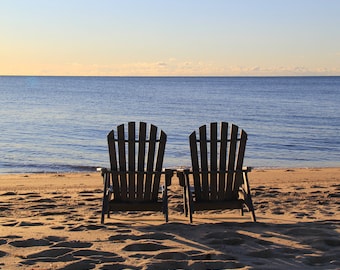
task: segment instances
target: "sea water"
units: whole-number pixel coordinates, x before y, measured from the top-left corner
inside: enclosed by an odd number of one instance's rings
[[[303,167],[340,166],[340,77],[46,77],[24,76],[0,76],[0,173],[90,171],[98,167],[107,167],[109,160],[106,137],[107,133],[118,125],[132,121],[143,121],[154,124],[165,131],[168,136],[164,167],[190,166],[190,155],[188,143],[188,137],[192,131],[204,124],[224,121],[237,124],[249,134],[244,165],[261,168],[268,167]]]

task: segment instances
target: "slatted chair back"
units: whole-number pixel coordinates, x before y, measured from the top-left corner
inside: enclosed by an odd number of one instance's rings
[[[195,131],[189,136],[190,143],[192,166],[195,195],[195,201],[210,201],[233,200],[238,199],[238,191],[240,186],[243,182],[242,177],[242,169],[247,138],[247,133],[236,125],[223,122],[219,124],[213,123],[208,126],[204,125],[199,128],[199,135]]]
[[[157,201],[160,183],[165,147],[167,136],[161,129],[160,133],[155,125],[149,125],[140,121],[139,126],[134,122],[128,122],[127,127],[123,124],[118,126],[116,131],[112,130],[107,136],[108,142],[111,169],[112,173],[112,180],[113,194],[116,201],[142,202],[143,201]]]

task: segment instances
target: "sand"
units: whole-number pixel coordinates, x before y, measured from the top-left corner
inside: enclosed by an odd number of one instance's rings
[[[102,180],[99,173],[41,174],[0,175],[0,269],[340,269],[340,168],[311,168],[307,169],[254,170],[249,175],[258,222],[254,224],[248,211],[241,217],[238,212],[224,211],[211,211],[194,214],[194,224],[189,224],[188,220],[182,213],[182,195],[175,175],[169,193],[169,222],[165,224],[163,216],[159,213],[124,212],[111,215],[104,225],[100,224],[100,218],[102,191]]]

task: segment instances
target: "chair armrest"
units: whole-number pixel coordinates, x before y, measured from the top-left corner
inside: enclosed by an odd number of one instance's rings
[[[185,179],[185,175],[190,173],[190,170],[188,169],[178,169],[177,171],[176,169],[178,180],[179,178],[179,185],[183,187],[187,186],[186,185]]]
[[[245,172],[251,172],[253,168],[254,167],[250,167],[244,166],[246,167],[242,167],[242,170]]]
[[[163,168],[162,173],[165,174],[165,183],[168,188],[169,185],[170,187],[172,183],[171,181],[175,170],[173,169],[164,169]]]
[[[161,174],[165,174],[165,182],[166,186],[170,186],[171,184],[171,180],[175,170],[173,169],[163,169],[161,173]],[[99,173],[100,171],[103,177],[106,174],[111,174],[109,173],[116,174],[125,174],[130,172],[128,171],[120,171],[122,172],[117,171],[113,171],[106,168],[102,168],[98,167],[97,170]],[[141,172],[147,174],[148,172]],[[153,174],[154,172],[149,172],[152,173]]]
[[[101,174],[103,177],[105,173],[106,174],[109,170],[106,168],[98,167],[97,166],[96,171],[101,173]]]

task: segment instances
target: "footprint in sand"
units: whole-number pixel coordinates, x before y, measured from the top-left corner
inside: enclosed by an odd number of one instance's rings
[[[85,259],[87,260],[83,260],[75,262],[64,267],[62,268],[65,270],[70,270],[87,269],[94,269],[96,266],[96,261]]]
[[[119,241],[132,240],[136,241],[141,240],[146,240],[150,239],[157,240],[168,240],[173,239],[176,237],[174,235],[165,233],[154,233],[138,235],[128,234],[123,234],[121,230],[121,234],[119,234],[112,236],[109,237],[109,241]],[[131,232],[129,229],[127,232]]]
[[[332,193],[328,194],[328,196],[326,197],[331,198],[340,198],[340,192],[336,192],[338,193]]]
[[[54,236],[49,236],[44,239],[46,239],[52,242],[59,242],[66,241],[67,238],[66,237]]]
[[[82,249],[72,252],[72,255],[76,257],[84,257],[92,259],[94,259],[98,262],[121,262],[125,261],[122,257],[115,253],[111,252],[101,251],[97,250],[85,249]]]
[[[6,192],[0,195],[1,196],[14,196],[18,194],[15,192]]]
[[[7,222],[0,225],[8,227],[13,227],[17,225],[19,222],[17,221],[7,221]]]
[[[244,265],[238,262],[232,261],[202,261],[198,262],[195,262],[191,264],[189,264],[189,269],[239,269],[244,267]]]
[[[26,193],[22,193],[18,195],[25,196],[26,196],[26,201],[27,199],[36,198],[41,198],[41,195],[39,193],[33,192],[30,192]]]
[[[57,215],[66,216],[70,214],[70,212],[68,211],[56,210],[58,211],[45,211],[40,213],[41,216],[55,216]],[[51,207],[47,207],[48,210]]]
[[[164,252],[160,253],[153,257],[156,259],[165,260],[175,260],[177,261],[182,260],[186,260],[190,257],[185,253],[181,252]]]
[[[115,264],[103,264],[101,267],[102,270],[106,269],[109,270],[107,269],[114,270],[119,270],[123,269],[130,270],[139,270],[142,268],[138,267],[137,267],[129,265],[122,264],[118,263],[113,263]],[[76,270],[80,269],[80,268],[76,268],[78,269],[74,269]],[[81,268],[83,269],[85,269],[86,268]],[[86,269],[88,269],[87,267]],[[68,268],[67,270],[69,270]]]
[[[97,230],[105,228],[105,226],[103,225],[91,225],[83,226],[85,225],[81,225],[70,229],[69,231],[84,231],[93,230]]]
[[[64,241],[66,242],[60,242],[56,244],[53,245],[53,247],[61,247],[78,248],[88,248],[92,246],[93,244],[89,242],[75,241],[68,241],[70,242]]]
[[[30,254],[25,257],[28,259],[33,259],[43,261],[55,261],[61,257],[62,256],[74,250],[70,248],[49,248],[49,249],[41,251],[36,253]]]
[[[11,245],[15,247],[24,247],[41,246],[48,246],[52,243],[48,240],[44,239],[39,239],[29,238],[31,239],[22,240],[18,240],[10,242],[8,243]]]
[[[277,215],[284,215],[285,213],[283,208],[279,207],[272,209],[272,214]]]
[[[192,267],[189,267],[187,262],[182,261],[170,260],[166,260],[168,261],[160,262],[156,262],[148,264],[145,269],[151,270],[168,269],[189,269]],[[208,268],[197,268],[193,267],[192,269],[210,269]],[[211,269],[213,269],[212,267]]]
[[[211,232],[213,233],[209,233],[203,237],[205,240],[206,238],[209,244],[217,245],[221,245],[221,244],[225,245],[229,245],[234,246],[243,244],[245,241],[242,236],[238,233],[234,232]]]
[[[79,196],[82,197],[81,200],[89,202],[98,201],[102,200],[102,198],[97,196],[96,192],[92,191],[90,191],[84,190],[86,191],[81,191],[79,192]],[[84,201],[83,204],[85,204]]]
[[[65,228],[65,226],[51,226],[50,228],[54,230],[64,230]]]
[[[312,185],[311,188],[314,189],[325,189],[326,187],[318,185]]]
[[[10,239],[22,239],[23,237],[22,236],[14,235],[6,235],[8,236],[4,236],[1,238]]]
[[[23,221],[17,226],[21,226],[25,227],[28,226],[26,227],[33,226],[42,226],[45,224],[41,222],[29,222]]]
[[[0,258],[6,256],[8,254],[5,252],[0,250]]]
[[[148,241],[144,241],[146,242],[136,243],[127,245],[122,249],[125,251],[157,251],[166,249],[170,249],[172,247],[166,246],[161,244]]]

